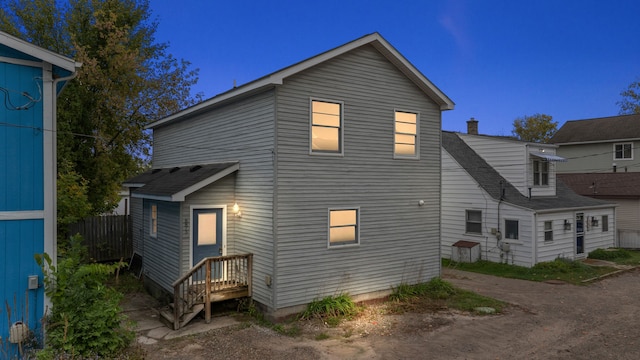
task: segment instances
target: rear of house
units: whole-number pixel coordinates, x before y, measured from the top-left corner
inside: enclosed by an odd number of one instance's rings
[[[34,258],[35,254],[47,253],[56,261],[55,168],[55,98],[65,81],[80,65],[72,60],[33,45],[0,31],[0,87],[4,99],[0,107],[0,190],[0,354],[9,357],[17,356],[19,343],[24,333],[18,330],[26,328],[41,336],[41,321],[45,313],[46,300],[44,294],[42,273]]]
[[[132,192],[132,211],[137,248],[142,254],[146,277],[168,292],[174,279],[189,270],[196,258],[196,219],[202,211],[218,211],[220,246],[207,256],[253,253],[253,297],[271,317],[280,317],[297,311],[314,299],[345,293],[363,299],[384,295],[400,283],[419,283],[439,275],[440,141],[441,110],[452,109],[454,104],[378,34],[371,34],[223,94],[151,125],[154,132],[154,170],[178,173],[191,167],[234,163],[228,172],[208,184],[201,183],[184,191],[186,196],[168,201],[140,187]],[[150,184],[155,180],[142,180],[137,185]]]
[[[565,159],[554,154],[555,146],[525,143],[511,138],[443,132],[442,174],[442,256],[450,259],[457,248],[453,246],[459,240],[477,243],[480,247],[481,259],[530,267],[537,263],[561,258],[576,259],[584,258],[592,249],[613,247],[615,236],[615,205],[610,203],[577,195],[556,178],[555,163]]]

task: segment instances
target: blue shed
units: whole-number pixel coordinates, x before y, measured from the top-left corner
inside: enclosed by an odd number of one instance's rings
[[[29,43],[0,31],[0,358],[15,355],[20,334],[14,330],[28,328],[37,335],[41,333],[41,321],[48,303],[45,298],[42,273],[34,259],[35,254],[46,252],[56,260],[56,97],[67,81],[73,78],[81,64],[73,60]]]

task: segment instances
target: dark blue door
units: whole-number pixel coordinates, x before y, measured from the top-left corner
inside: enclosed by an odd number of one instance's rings
[[[193,209],[193,215],[192,258],[193,260],[192,267],[205,258],[210,257],[221,256],[223,247],[222,241],[223,239],[222,226],[223,222],[222,215],[222,209],[218,208],[211,209]],[[213,266],[211,270],[213,279],[221,277],[221,270],[219,266]]]

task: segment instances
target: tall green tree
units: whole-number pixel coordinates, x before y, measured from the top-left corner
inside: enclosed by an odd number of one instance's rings
[[[622,99],[617,103],[620,107],[620,114],[640,114],[640,77],[639,79],[631,83],[625,90],[621,92]]]
[[[552,116],[544,114],[536,114],[514,119],[512,134],[520,140],[529,142],[544,143],[548,142],[557,131],[557,127],[558,123],[552,120]]]
[[[152,20],[148,0],[5,0],[0,5],[0,30],[13,34],[37,45],[65,55],[83,63],[75,79],[70,82],[59,98],[57,119],[58,159],[60,171],[68,173],[65,179],[76,178],[86,189],[89,213],[98,214],[112,209],[118,203],[118,191],[123,180],[139,171],[149,159],[150,134],[143,129],[146,124],[202,100],[200,94],[192,95],[191,88],[197,81],[198,69],[191,69],[189,61],[174,58],[167,50],[168,44],[157,42],[155,36],[158,23]]]

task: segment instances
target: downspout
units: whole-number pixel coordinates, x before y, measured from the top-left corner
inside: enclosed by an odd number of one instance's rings
[[[531,265],[534,266],[537,262],[538,257],[537,248],[538,241],[537,234],[538,233],[537,228],[537,213],[533,211],[532,218],[533,235],[532,244],[532,261]]]

